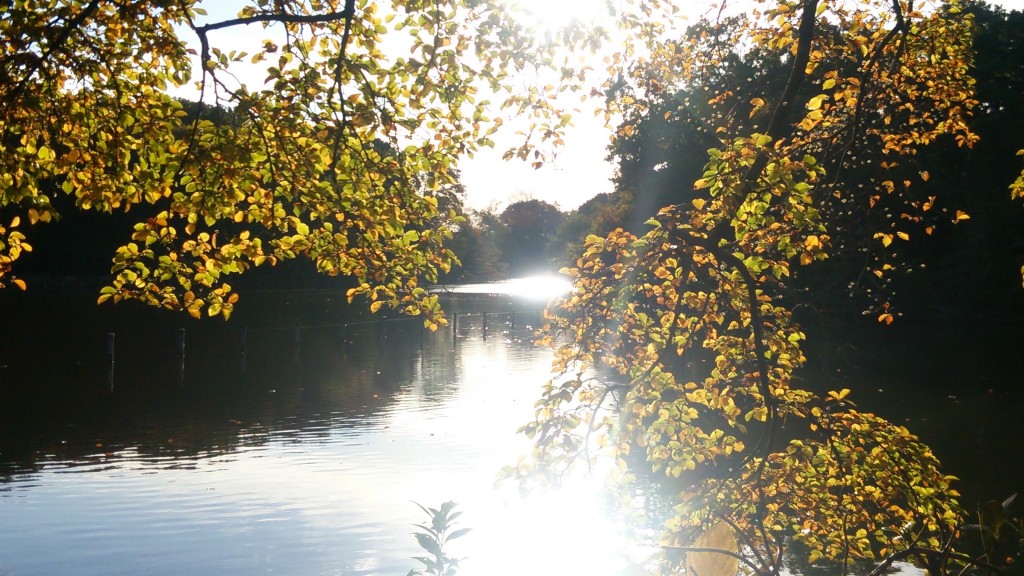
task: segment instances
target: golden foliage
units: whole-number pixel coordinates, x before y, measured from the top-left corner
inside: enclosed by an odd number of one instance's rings
[[[861,558],[884,562],[899,555],[946,552],[963,518],[955,492],[928,448],[904,428],[852,408],[849,389],[822,397],[793,385],[805,358],[800,346],[804,336],[783,299],[793,265],[811,266],[834,252],[830,203],[856,199],[868,205],[889,194],[902,199],[910,180],[901,188],[881,177],[876,190],[847,189],[833,174],[858,165],[857,154],[884,159],[888,170],[945,134],[968,147],[976,139],[965,124],[974,102],[970,65],[970,23],[952,2],[941,10],[910,12],[903,2],[776,2],[764,0],[739,27],[702,29],[681,39],[664,35],[669,13],[651,18],[662,25],[635,25],[650,50],[611,60],[629,71],[638,91],[622,91],[621,106],[645,106],[656,99],[644,97],[645,86],[675,87],[704,82],[735,47],[759,47],[780,57],[792,72],[781,94],[762,93],[746,103],[752,113],[738,114],[728,86],[711,98],[708,133],[717,139],[692,201],[663,209],[640,237],[617,229],[605,238],[591,237],[573,270],[574,291],[556,306],[546,329],[546,341],[555,343],[555,376],[537,405],[536,419],[523,428],[536,444],[534,461],[550,471],[599,455],[600,445],[626,468],[640,462],[670,483],[682,478],[688,486],[665,533],[667,547],[692,548],[693,536],[725,523],[735,530],[745,570],[775,574],[790,540],[805,543],[812,559],[845,563]],[[911,238],[909,233],[894,227],[874,234],[884,249]],[[613,418],[605,406],[614,400],[620,409]],[[881,261],[874,270],[882,275],[893,267]],[[783,420],[787,429],[787,442],[779,437]],[[892,322],[888,310],[878,320]]]
[[[249,3],[234,18],[218,21],[206,19],[202,1],[116,3],[78,0],[15,3],[0,19],[0,107],[0,208],[34,225],[58,220],[57,205],[75,204],[76,209],[138,214],[137,224],[113,257],[112,281],[99,300],[135,299],[199,316],[230,313],[235,300],[227,277],[294,258],[308,258],[321,273],[354,277],[359,287],[350,294],[424,317],[429,326],[441,320],[437,301],[419,285],[458,263],[443,243],[452,232],[439,222],[435,189],[453,183],[459,159],[491,144],[503,110],[532,119],[538,135],[530,141],[556,140],[570,119],[534,89],[503,91],[519,71],[560,68],[552,47],[523,30],[503,4],[457,0],[442,2],[389,2],[297,0]],[[30,246],[16,223],[0,228],[0,284],[13,279],[12,265]],[[253,54],[218,47],[218,31],[229,29],[259,30],[267,37]],[[266,67],[263,83],[240,83],[233,73],[249,62]],[[184,105],[167,93],[191,84],[205,103]],[[558,89],[578,88],[580,80],[570,76]],[[491,105],[483,94],[494,94],[503,99]],[[519,149],[533,158],[533,143]]]

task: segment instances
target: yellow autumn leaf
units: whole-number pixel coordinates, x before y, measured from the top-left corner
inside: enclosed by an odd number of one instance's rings
[[[827,395],[835,400],[842,400],[846,398],[851,392],[851,390],[847,388],[844,388],[839,391],[829,391]]]
[[[824,94],[819,94],[808,101],[806,105],[807,109],[812,111],[819,110],[822,106],[823,102],[828,96]]]

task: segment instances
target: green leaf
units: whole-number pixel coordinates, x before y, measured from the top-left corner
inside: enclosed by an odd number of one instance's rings
[[[421,548],[432,554],[439,555],[441,552],[441,548],[437,541],[433,539],[430,535],[422,533],[416,533],[415,536]]]

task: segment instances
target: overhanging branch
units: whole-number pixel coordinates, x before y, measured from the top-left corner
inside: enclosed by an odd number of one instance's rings
[[[258,23],[309,24],[337,22],[351,18],[353,5],[349,1],[344,11],[310,15],[298,15],[282,13],[268,13],[238,18],[207,24],[194,28],[195,32],[202,34],[215,30]]]
[[[807,76],[806,68],[809,61],[815,31],[817,27],[816,18],[818,0],[806,0],[803,6],[798,33],[797,51],[794,58],[787,83],[777,105],[774,110],[765,132],[773,141],[777,140],[788,123],[793,111],[797,106],[797,95],[804,84]],[[761,150],[744,177],[744,187],[749,187],[759,176],[769,162],[768,154]]]

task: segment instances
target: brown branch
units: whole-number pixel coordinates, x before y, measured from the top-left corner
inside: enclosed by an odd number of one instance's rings
[[[762,566],[768,566],[768,562],[755,545],[751,537],[738,527],[738,525],[732,520],[720,513],[716,512],[715,515],[720,521],[724,522],[732,528],[734,532],[734,536],[743,544],[754,557],[755,560]],[[769,552],[766,548],[765,552]]]
[[[605,387],[594,409],[590,411],[590,415],[588,428],[583,440],[583,452],[587,457],[588,472],[592,472],[589,454],[590,439],[596,429],[598,411],[599,412],[603,406],[605,401],[611,393],[619,390],[628,390],[628,386],[619,384],[614,384]],[[588,381],[598,381],[598,378],[589,378]],[[581,381],[581,385],[585,382]]]
[[[757,448],[766,448],[770,443],[770,433],[775,419],[776,405],[770,391],[768,365],[762,322],[757,295],[757,282],[744,263],[729,251],[718,246],[718,241],[725,238],[731,222],[724,218],[709,234],[705,247],[721,260],[726,262],[742,276],[746,287],[750,311],[755,352],[759,373],[758,386],[768,410],[768,438],[760,440]],[[806,0],[803,6],[799,30],[798,48],[785,89],[766,130],[766,135],[775,139],[779,136],[787,119],[796,105],[796,96],[806,80],[806,67],[809,60],[816,24],[816,13],[818,0]],[[740,185],[740,189],[744,190],[752,186],[767,165],[770,155],[761,149]]]
[[[880,576],[887,573],[894,563],[916,555],[931,559],[943,558],[959,560],[967,564],[986,569],[994,573],[1004,575],[1011,574],[1007,568],[995,565],[967,555],[947,550],[939,550],[914,546],[889,555],[865,576]]]
[[[806,81],[807,74],[806,69],[809,60],[816,29],[816,13],[818,0],[804,0],[798,33],[797,51],[795,55],[788,80],[781,97],[773,112],[764,134],[774,141],[780,137],[792,114],[797,105],[796,97]],[[739,184],[737,197],[749,190],[771,160],[766,150],[762,149],[757,152],[756,157]],[[709,243],[713,246],[726,239],[730,226],[729,219],[723,219],[708,233]]]
[[[756,574],[762,573],[761,568],[754,563],[748,558],[738,553],[727,550],[715,548],[697,547],[688,547],[670,546],[666,545],[661,547],[665,550],[670,550],[688,553],[715,553],[734,558],[748,567]]]
[[[879,44],[875,46],[869,58],[861,71],[859,79],[858,94],[853,120],[849,128],[850,136],[839,155],[840,167],[842,167],[842,159],[853,145],[855,143],[863,115],[864,103],[868,77],[872,68],[876,66],[885,48],[896,38],[897,34],[907,31],[906,21],[898,0],[892,0],[892,8],[896,19],[896,23]]]
[[[818,0],[806,0],[803,7],[798,32],[798,45],[787,83],[766,129],[764,134],[775,140],[780,136],[784,126],[788,123],[793,111],[797,105],[797,96],[805,81],[807,76],[806,68],[809,61],[816,26],[816,15]],[[748,186],[757,179],[769,162],[768,154],[761,150],[745,176],[744,180]]]
[[[338,104],[340,108],[341,118],[332,148],[331,161],[329,168],[329,177],[333,182],[336,178],[336,170],[341,144],[344,139],[344,131],[348,124],[348,119],[345,106],[344,95],[342,91],[344,63],[346,56],[346,49],[351,37],[351,31],[355,10],[355,0],[346,0],[345,6],[342,12],[346,19],[343,31],[339,53],[334,72],[335,85],[338,95]],[[330,106],[330,97],[327,104]]]
[[[207,24],[194,28],[197,33],[203,35],[211,31],[238,26],[242,26],[257,23],[310,24],[335,22],[343,20],[350,20],[352,13],[349,9],[352,2],[347,0],[345,9],[340,12],[332,12],[323,14],[303,15],[298,15],[283,13],[268,13],[245,17],[231,19],[219,22]]]
[[[767,410],[766,427],[751,454],[763,453],[756,476],[762,480],[777,421],[777,404],[770,387],[769,368],[763,323],[757,291],[758,283],[742,260],[731,252],[726,241],[731,224],[729,219],[723,219],[710,232],[702,244],[724,264],[734,269],[742,277],[746,290],[746,298],[749,304],[752,336],[758,371],[758,387]],[[781,136],[797,105],[797,97],[807,78],[807,68],[815,34],[818,0],[805,0],[800,19],[797,48],[787,83],[764,133],[775,141]],[[768,150],[761,149],[740,182],[737,198],[753,187],[770,160]],[[766,546],[771,541],[765,528],[766,506],[764,491],[759,489],[756,509],[760,527]],[[772,571],[777,573],[783,547],[778,543],[778,555],[773,561]]]

